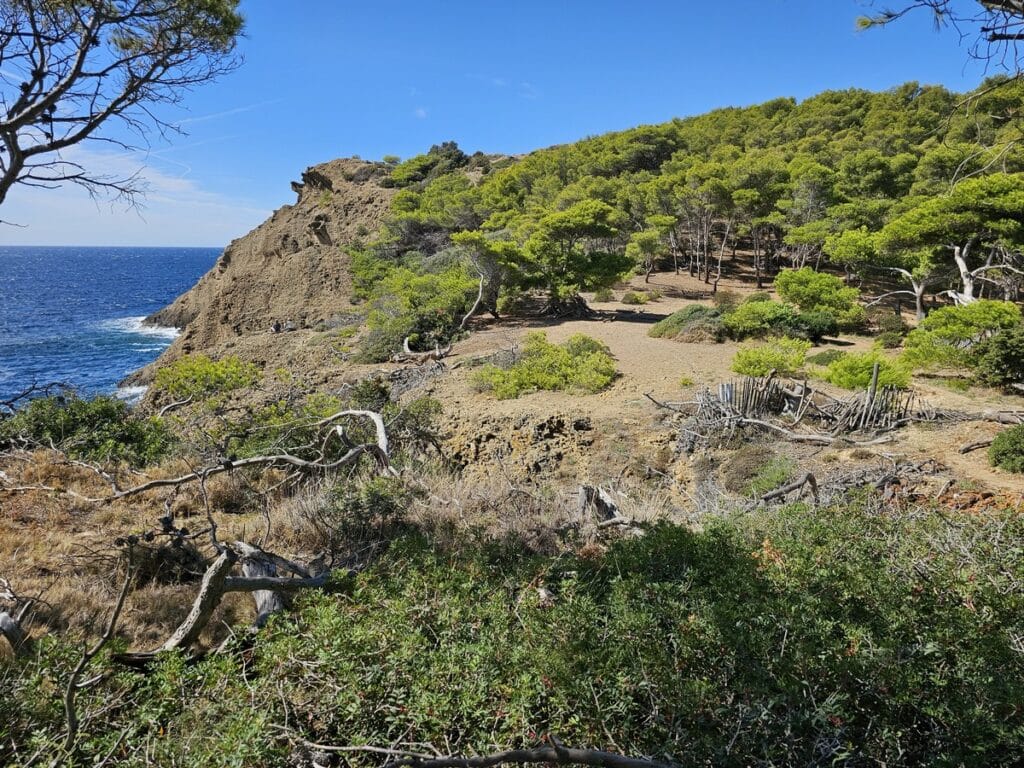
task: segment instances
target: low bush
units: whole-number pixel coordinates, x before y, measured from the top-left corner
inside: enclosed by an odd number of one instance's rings
[[[173,437],[162,421],[154,417],[142,418],[135,415],[123,401],[105,395],[85,399],[70,395],[40,398],[30,401],[10,418],[0,422],[0,447],[9,446],[23,441],[44,446],[55,445],[73,458],[91,461],[123,461],[134,466],[151,465],[167,455],[174,443]]]
[[[176,399],[192,398],[195,403],[211,398],[223,396],[233,391],[253,386],[259,380],[259,370],[253,363],[246,363],[231,355],[216,361],[202,354],[184,356],[157,371],[153,386],[155,391],[165,393]]]
[[[904,388],[910,385],[910,371],[902,362],[889,358],[877,351],[873,350],[868,352],[845,354],[829,364],[822,377],[828,382],[845,389],[855,390],[867,388],[871,383],[875,363],[879,366],[878,386]]]
[[[724,339],[725,333],[720,312],[717,308],[693,304],[682,309],[653,325],[648,332],[649,336],[656,338],[667,338],[679,341],[696,343],[705,342],[720,342]]]
[[[1024,473],[1024,424],[1011,427],[998,434],[989,448],[989,460],[991,465],[1015,473]]]
[[[542,332],[535,332],[528,335],[518,360],[505,369],[492,364],[484,366],[473,378],[479,387],[491,391],[498,399],[511,399],[532,391],[543,390],[564,390],[594,393],[608,386],[616,376],[615,364],[606,345],[582,334],[575,335],[562,344],[551,344]]]
[[[840,329],[848,331],[857,330],[864,325],[866,318],[866,310],[858,304],[859,291],[855,288],[846,286],[842,279],[835,276],[819,272],[809,267],[798,269],[787,269],[779,273],[774,282],[775,288],[782,299],[795,305],[804,313],[827,313],[834,318]]]
[[[1003,330],[978,345],[974,356],[976,361],[975,376],[980,383],[995,387],[1007,387],[1024,382],[1024,324],[1019,324],[1011,328]]]
[[[695,766],[1021,765],[1023,760],[1024,660],[1016,645],[1024,630],[1020,590],[1024,520],[1016,511],[912,513],[854,499],[838,506],[793,505],[705,521],[699,530],[664,524],[585,555],[536,556],[517,543],[437,548],[415,535],[400,536],[360,573],[297,597],[295,611],[276,619],[258,635],[197,659],[177,653],[161,654],[144,676],[119,670],[104,654],[93,661],[77,700],[82,717],[77,761],[95,766],[114,753],[126,765],[286,765],[303,742],[380,747],[409,743],[470,756],[533,745],[546,733],[557,733],[567,746],[613,745],[618,753]],[[60,688],[81,656],[79,643],[47,637],[25,658],[1,665],[0,730],[13,755],[57,754],[66,728]],[[350,752],[344,761],[353,768],[380,766],[379,754]]]
[[[931,369],[940,368],[973,368],[977,361],[978,346],[986,339],[1002,331],[1008,330],[1020,325],[1022,320],[1020,307],[1010,302],[991,300],[978,300],[967,305],[944,307],[930,313],[907,337],[904,344],[904,356],[908,363],[917,368]]]
[[[773,372],[780,375],[791,375],[797,373],[805,364],[806,354],[812,346],[810,342],[804,340],[781,337],[756,345],[745,345],[738,350],[732,362],[732,370],[740,374],[755,377],[766,376]]]
[[[599,288],[594,292],[593,301],[598,302],[610,302],[614,300],[614,293],[611,288],[604,287],[606,288]]]
[[[648,295],[644,293],[631,291],[627,291],[622,296],[620,300],[622,304],[633,305],[639,305],[646,304],[649,300]]]
[[[816,365],[822,366],[826,366],[835,361],[843,357],[846,353],[838,349],[828,349],[807,357],[806,362]]]
[[[711,300],[716,309],[723,314],[734,310],[741,302],[741,297],[737,292],[727,289],[723,289],[715,292],[712,296]]]
[[[798,313],[792,306],[771,300],[748,301],[723,316],[723,326],[731,337],[737,339],[775,335],[783,335],[792,331],[797,322]]]
[[[817,343],[826,337],[833,337],[837,335],[840,328],[840,324],[834,315],[827,311],[821,310],[814,310],[799,313],[793,323],[794,334],[808,339]]]
[[[904,334],[894,331],[886,331],[879,334],[876,338],[877,343],[883,348],[888,349],[897,349],[903,346]]]

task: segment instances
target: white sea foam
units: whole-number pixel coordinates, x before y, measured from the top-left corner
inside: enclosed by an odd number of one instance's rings
[[[144,325],[145,316],[138,316],[106,320],[99,323],[99,327],[109,330],[132,334],[172,340],[179,335],[179,330],[175,328],[160,326]]]
[[[127,387],[120,387],[115,391],[114,396],[119,399],[124,401],[130,405],[136,404],[141,400],[148,388],[145,386],[129,386]]]

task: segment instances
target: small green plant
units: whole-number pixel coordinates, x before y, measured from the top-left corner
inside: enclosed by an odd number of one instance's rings
[[[611,288],[605,287],[598,289],[594,292],[593,301],[598,302],[610,302],[614,300],[614,294]]]
[[[846,354],[830,363],[823,375],[824,380],[837,386],[850,390],[863,389],[870,385],[875,364],[879,367],[878,386],[904,388],[910,385],[910,371],[901,361],[888,358],[876,350],[867,352]]]
[[[878,334],[876,338],[877,343],[883,348],[888,349],[897,349],[903,346],[904,335],[900,332],[896,331],[885,331]]]
[[[826,366],[835,361],[842,358],[846,353],[838,349],[828,349],[807,357],[806,362],[816,365],[822,366]]]
[[[620,300],[622,304],[633,305],[642,305],[648,303],[649,299],[648,295],[641,292],[627,291],[622,296]]]
[[[241,362],[237,357],[231,356],[215,361],[204,354],[185,356],[160,369],[157,373],[153,384],[155,390],[166,393],[177,399],[191,398],[197,402],[212,397],[219,396],[254,385],[259,378],[259,370],[254,364]]]
[[[682,309],[653,325],[648,332],[649,336],[656,338],[666,338],[686,342],[721,342],[725,334],[720,313],[717,308],[694,304]]]
[[[492,391],[498,399],[512,399],[528,392],[540,390],[564,390],[594,393],[608,386],[616,376],[615,364],[606,345],[582,334],[575,335],[562,344],[551,344],[542,333],[536,332],[527,336],[518,360],[507,369],[491,364],[484,366],[473,378],[480,388]]]
[[[723,314],[730,312],[736,308],[741,302],[741,297],[737,292],[725,289],[715,292],[712,296],[711,300],[714,306]]]
[[[989,460],[991,465],[1015,473],[1024,473],[1024,424],[1010,427],[996,436],[989,449]]]
[[[746,494],[752,496],[761,496],[783,485],[791,479],[797,467],[792,459],[782,456],[774,456],[758,470],[756,475],[747,488]]]
[[[732,370],[743,375],[759,377],[768,375],[773,372],[780,375],[791,375],[796,373],[804,366],[807,353],[812,346],[810,342],[804,340],[782,337],[769,340],[762,344],[742,346],[737,352],[732,363]]]
[[[664,297],[664,293],[659,289],[655,288],[647,289],[647,297],[649,301],[657,301]]]
[[[982,384],[995,387],[1007,387],[1024,382],[1024,324],[1020,324],[1002,331],[978,344],[975,357],[976,361],[975,377]]]
[[[796,325],[798,314],[794,308],[786,304],[769,300],[761,301],[748,301],[723,316],[723,326],[731,337],[737,339],[775,335],[782,335],[792,331]]]
[[[144,418],[136,416],[123,401],[107,396],[98,396],[88,399],[68,395],[33,399],[10,418],[0,422],[0,448],[24,441],[45,446],[53,445],[65,451],[73,458],[95,461],[124,461],[135,466],[146,466],[157,462],[167,454],[173,445],[173,437],[162,421],[156,417]]]
[[[686,388],[694,386],[695,382],[693,378],[689,376],[683,375],[679,380],[678,384],[680,388]]]

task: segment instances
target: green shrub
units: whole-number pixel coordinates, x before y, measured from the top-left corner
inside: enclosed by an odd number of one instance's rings
[[[715,292],[711,298],[713,305],[723,314],[730,312],[736,308],[741,302],[741,298],[739,294],[734,291],[724,289]]]
[[[657,301],[664,297],[664,293],[660,289],[654,288],[650,288],[646,290],[646,294],[649,301]]]
[[[594,393],[608,386],[616,376],[615,364],[606,345],[582,334],[575,335],[562,344],[556,345],[547,341],[543,332],[534,332],[527,336],[519,359],[507,369],[491,364],[484,366],[474,377],[478,385],[491,391],[498,399],[512,399],[528,392],[539,390],[566,390]]]
[[[897,349],[903,346],[904,335],[896,331],[886,331],[879,334],[876,338],[877,343],[883,348],[888,349]]]
[[[614,294],[611,288],[604,287],[595,291],[593,298],[594,302],[610,302],[614,300]]]
[[[746,301],[733,311],[723,315],[723,326],[730,336],[736,339],[781,335],[792,332],[797,323],[798,314],[794,307],[770,300]]]
[[[742,303],[755,303],[773,301],[773,298],[771,293],[767,291],[754,291],[745,298]]]
[[[807,357],[806,362],[821,366],[826,366],[835,361],[844,357],[846,353],[838,349],[828,349]]]
[[[780,375],[791,375],[796,373],[804,366],[806,354],[812,346],[810,342],[803,340],[783,337],[769,340],[765,343],[756,345],[744,345],[737,352],[732,363],[732,370],[743,375],[758,377],[765,376],[773,372]]]
[[[779,295],[782,299],[795,305],[803,312],[812,313],[827,313],[834,318],[840,329],[849,331],[861,328],[866,321],[866,310],[857,303],[859,292],[856,288],[846,286],[842,279],[834,276],[816,271],[808,266],[797,270],[790,269],[784,270],[775,278],[774,284]]]
[[[774,456],[758,470],[756,475],[746,489],[746,495],[759,497],[783,485],[791,479],[797,468],[796,464],[792,459],[782,456]]]
[[[974,358],[976,362],[975,376],[978,381],[988,386],[1005,387],[1024,382],[1024,323],[1004,330],[978,344]]]
[[[826,337],[832,337],[838,334],[839,328],[839,323],[836,318],[831,312],[822,310],[815,310],[799,313],[793,322],[793,335],[798,335],[817,343]]]
[[[998,467],[1013,473],[1024,473],[1024,424],[1010,427],[997,435],[989,448],[989,460],[992,466]]]
[[[824,380],[842,388],[853,390],[866,388],[870,385],[875,363],[879,365],[878,386],[904,388],[910,385],[910,371],[901,361],[888,358],[877,351],[873,350],[868,352],[846,354],[830,363],[823,375]]]
[[[724,339],[725,333],[720,312],[717,308],[708,307],[696,304],[692,304],[653,325],[648,332],[649,336],[656,338],[666,338],[686,342],[720,342]]]
[[[967,305],[944,307],[934,311],[921,321],[905,340],[905,359],[916,368],[970,368],[975,365],[977,348],[985,339],[1003,330],[1010,329],[1021,324],[1021,309],[1011,302],[991,300],[978,300]]]
[[[637,537],[614,541],[605,552],[539,556],[517,543],[433,547],[423,536],[399,535],[357,574],[297,596],[295,608],[261,631],[255,650],[244,640],[198,660],[182,653],[161,654],[143,676],[123,671],[102,654],[88,668],[90,683],[78,692],[79,712],[104,715],[82,718],[77,760],[87,766],[122,753],[130,765],[288,765],[297,741],[378,746],[418,743],[471,755],[533,745],[544,732],[557,733],[568,746],[615,744],[618,752],[688,765],[786,766],[851,765],[1020,765],[1024,755],[1021,739],[1024,660],[1015,645],[1024,630],[1017,576],[1021,571],[1024,518],[1014,510],[936,515],[888,508],[855,497],[836,506],[790,505],[705,521],[699,530],[664,523]],[[77,641],[42,637],[27,658],[0,665],[0,729],[13,754],[57,754],[65,729],[60,686],[82,655]],[[390,484],[340,503],[349,510],[392,509],[403,502]],[[379,754],[352,752],[344,757],[351,768],[380,766]]]
[[[9,446],[21,440],[46,446],[53,445],[65,451],[74,458],[92,461],[124,461],[135,466],[154,464],[166,455],[173,445],[173,437],[162,421],[154,417],[142,418],[135,415],[123,401],[105,395],[84,399],[70,395],[40,398],[30,401],[10,418],[0,422],[0,447]]]
[[[371,307],[367,319],[368,332],[361,347],[361,359],[368,362],[383,362],[402,349],[405,337],[409,337],[414,350],[427,350],[446,343],[475,299],[478,291],[478,282],[460,265],[454,265],[439,273],[420,273],[404,267],[396,268],[378,282],[371,295]]]
[[[192,398],[196,402],[213,397],[222,396],[236,390],[253,386],[259,379],[259,370],[254,364],[241,362],[237,357],[231,356],[215,361],[203,354],[184,356],[162,368],[156,374],[153,386],[155,391],[166,393],[176,399]]]
[[[622,296],[620,300],[622,304],[633,305],[639,305],[646,304],[650,298],[644,293],[631,291],[627,291]]]

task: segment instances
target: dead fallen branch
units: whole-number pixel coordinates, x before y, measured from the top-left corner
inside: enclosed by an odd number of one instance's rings
[[[293,729],[283,726],[271,726],[306,749],[327,753],[348,754],[356,753],[377,754],[395,758],[384,763],[383,768],[491,768],[502,765],[515,765],[538,764],[593,766],[597,768],[674,768],[674,764],[650,759],[633,757],[600,750],[565,747],[555,735],[547,738],[553,745],[524,749],[508,750],[480,756],[471,757],[452,755],[431,755],[394,748],[369,745],[334,745],[315,743],[302,738]]]
[[[320,459],[307,459],[285,452],[233,460],[225,459],[214,465],[201,468],[178,477],[153,479],[126,489],[115,489],[110,495],[102,497],[89,497],[67,489],[42,485],[8,487],[0,488],[0,493],[14,494],[40,491],[66,494],[83,501],[94,503],[108,503],[160,488],[177,487],[194,482],[203,482],[216,475],[237,470],[255,467],[270,468],[290,468],[301,473],[324,473],[352,464],[365,455],[370,455],[375,459],[382,474],[397,476],[397,471],[390,465],[389,440],[382,414],[367,410],[342,410],[311,425],[318,429],[329,428],[326,435],[316,442],[322,446]],[[327,442],[333,435],[344,445],[349,445],[343,427],[336,422],[353,417],[369,419],[375,427],[375,442],[351,446],[341,457],[329,461],[323,458]]]
[[[961,454],[966,454],[981,449],[989,447],[993,443],[993,439],[974,442],[964,445],[957,452]]]
[[[792,482],[765,494],[761,498],[762,502],[766,502],[785,497],[792,491],[801,490],[807,485],[810,489],[815,505],[819,504],[819,494],[817,481],[815,476],[809,472]]]

